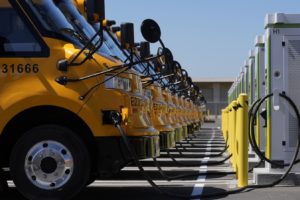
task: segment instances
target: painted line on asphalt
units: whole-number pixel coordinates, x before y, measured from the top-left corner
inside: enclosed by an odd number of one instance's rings
[[[204,186],[205,188],[205,183],[196,183],[194,187],[192,192],[192,196],[198,196],[198,195],[200,196],[203,192]],[[205,154],[208,155],[210,154],[211,149],[211,145],[208,144],[213,140],[213,139],[215,135],[215,131],[213,131],[213,135],[212,133],[211,138],[207,145]],[[204,176],[200,176],[197,178],[197,182],[205,182],[206,176],[206,175]],[[207,171],[207,165],[203,165],[205,166],[200,166],[200,169],[198,170],[203,170],[204,168],[204,171]],[[202,159],[208,161],[210,157],[208,156]]]

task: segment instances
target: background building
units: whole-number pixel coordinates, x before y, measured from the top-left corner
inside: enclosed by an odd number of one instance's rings
[[[225,108],[228,104],[227,97],[227,93],[232,84],[233,84],[234,80],[233,78],[193,78],[195,84],[199,87],[206,99],[207,103],[207,107],[210,111],[211,115],[220,115],[221,113],[221,109]]]

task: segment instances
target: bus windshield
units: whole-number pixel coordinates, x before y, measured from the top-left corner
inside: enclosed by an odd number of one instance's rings
[[[79,12],[71,0],[26,0],[25,2],[27,3],[31,10],[41,22],[45,28],[49,31],[68,38],[68,39],[81,48],[88,43],[88,41],[97,33],[94,29]],[[101,38],[98,35],[92,42],[92,46],[87,48],[93,48],[98,45]],[[105,46],[103,44],[99,51],[99,52],[106,55],[109,55],[109,49]]]
[[[131,55],[130,54],[127,50],[122,50],[115,41],[119,40],[112,34],[107,31],[104,31],[104,42],[113,55],[113,57],[114,57],[120,60],[125,63],[125,62],[130,60],[127,58]],[[133,67],[137,72],[142,73],[143,73],[146,67],[144,63],[139,63],[141,64],[137,64],[134,66]],[[138,62],[139,60],[139,59],[135,54],[133,60],[134,62]],[[99,30],[99,24],[95,25],[97,26],[94,26],[96,30]],[[112,39],[113,36],[115,40]]]

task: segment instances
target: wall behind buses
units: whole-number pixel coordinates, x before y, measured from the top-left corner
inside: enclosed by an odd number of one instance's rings
[[[207,109],[209,110],[211,115],[221,115],[220,111],[228,105],[228,102],[227,93],[234,81],[234,78],[193,78],[195,84],[202,90],[202,94],[205,96],[207,103]]]

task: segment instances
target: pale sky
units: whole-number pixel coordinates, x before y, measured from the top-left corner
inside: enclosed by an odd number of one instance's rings
[[[135,23],[135,34],[136,42],[143,40],[140,31],[140,25],[143,19],[150,18],[154,19],[160,24],[162,32],[162,38],[166,46],[172,50],[174,56],[189,73],[192,78],[211,77],[233,78],[238,75],[243,64],[248,55],[249,50],[254,47],[254,39],[256,35],[264,33],[264,18],[267,13],[281,12],[284,13],[300,13],[300,0],[203,0],[106,0],[106,14],[107,18],[116,20],[119,24],[123,22],[131,22]],[[156,52],[157,46],[152,46],[152,53]]]

